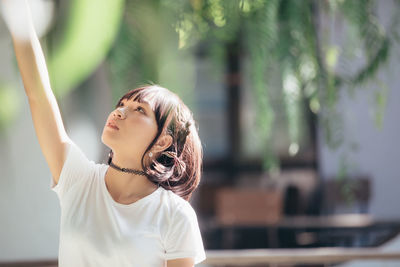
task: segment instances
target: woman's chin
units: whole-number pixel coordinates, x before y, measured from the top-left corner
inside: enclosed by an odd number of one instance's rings
[[[108,147],[110,147],[110,138],[103,132],[102,136],[101,137],[101,142]]]

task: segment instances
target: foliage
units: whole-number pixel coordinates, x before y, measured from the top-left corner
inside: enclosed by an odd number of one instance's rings
[[[17,92],[15,88],[10,84],[1,83],[0,86],[0,104],[1,102],[0,109],[0,133],[1,133],[6,130],[6,126],[16,117],[18,109],[19,109],[21,105],[20,101],[21,102]]]
[[[194,55],[189,51],[183,51],[179,50],[178,36],[171,22],[177,21],[174,12],[178,12],[178,2],[172,2],[167,5],[163,2],[151,0],[147,1],[132,0],[126,2],[125,13],[118,37],[112,50],[108,58],[108,64],[110,69],[113,88],[113,99],[115,103],[120,96],[128,90],[144,83],[158,83],[178,93],[190,107],[193,100],[194,78]]]
[[[93,72],[104,59],[110,48],[114,40],[119,28],[122,15],[124,0],[118,0],[97,1],[89,0],[74,0],[69,3],[68,14],[65,21],[59,19],[48,38],[55,41],[51,43],[48,64],[53,90],[58,97],[62,97],[74,89],[92,74]]]
[[[272,90],[281,90],[287,107],[288,129],[292,144],[296,147],[301,119],[298,115],[302,109],[308,108],[320,118],[323,128],[325,141],[331,149],[336,149],[344,142],[343,125],[340,113],[336,107],[340,91],[348,88],[350,93],[358,86],[370,81],[390,56],[392,44],[398,36],[396,31],[398,22],[398,8],[393,15],[387,32],[376,17],[377,1],[371,0],[348,1],[340,0],[321,1],[315,0],[228,0],[158,0],[144,1],[132,0],[127,3],[124,21],[119,36],[110,56],[109,60],[117,88],[125,88],[132,84],[132,80],[144,80],[149,79],[159,83],[157,64],[160,53],[166,45],[170,50],[174,43],[171,39],[171,28],[175,28],[179,51],[172,49],[174,56],[179,58],[179,53],[188,53],[200,50],[212,59],[220,67],[226,60],[226,48],[232,44],[237,44],[239,55],[248,57],[251,63],[251,71],[252,87],[258,115],[257,128],[265,149],[265,169],[272,170],[278,168],[279,162],[269,148],[272,141],[271,134],[275,119],[274,106],[270,98]],[[271,69],[278,68],[282,85],[279,89],[272,84]],[[377,93],[377,103],[380,107],[376,121],[381,121],[385,94]],[[353,61],[365,58],[363,65],[354,71]],[[337,37],[348,42],[343,44],[335,42]],[[335,30],[340,32],[343,36],[335,36]],[[342,26],[335,25],[338,19],[342,22]],[[361,51],[361,56],[357,59],[355,55]]]

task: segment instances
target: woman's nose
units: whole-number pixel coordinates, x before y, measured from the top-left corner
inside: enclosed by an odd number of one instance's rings
[[[120,119],[125,119],[126,117],[125,110],[126,112],[125,108],[121,107],[119,108],[117,108],[114,113],[114,115],[113,113],[114,117],[118,117]]]

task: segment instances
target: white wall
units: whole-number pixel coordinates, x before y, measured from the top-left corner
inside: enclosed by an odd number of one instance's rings
[[[356,88],[354,100],[343,88],[341,90],[338,108],[343,114],[346,144],[336,151],[329,150],[323,141],[321,131],[319,131],[319,151],[322,176],[326,179],[337,174],[340,158],[344,154],[348,154],[348,163],[352,166],[349,172],[354,175],[368,174],[372,180],[372,197],[369,209],[370,213],[379,219],[400,218],[400,212],[396,204],[400,202],[400,176],[399,172],[400,148],[399,138],[400,134],[400,92],[399,88],[400,80],[399,69],[400,47],[397,43],[392,48],[388,64],[378,73],[378,79],[387,86],[387,105],[384,111],[383,127],[380,131],[374,124],[374,102],[375,92],[385,89],[377,87],[377,83],[370,83],[366,86]],[[381,1],[379,6],[378,15],[382,23],[387,23],[393,4],[389,1]],[[350,152],[349,144],[354,141],[359,144],[359,152]]]

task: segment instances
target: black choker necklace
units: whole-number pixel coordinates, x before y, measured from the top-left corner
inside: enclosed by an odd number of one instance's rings
[[[146,176],[146,173],[143,171],[133,169],[123,168],[120,167],[116,165],[111,161],[110,160],[109,166],[119,171],[123,172],[132,173],[134,174]]]

